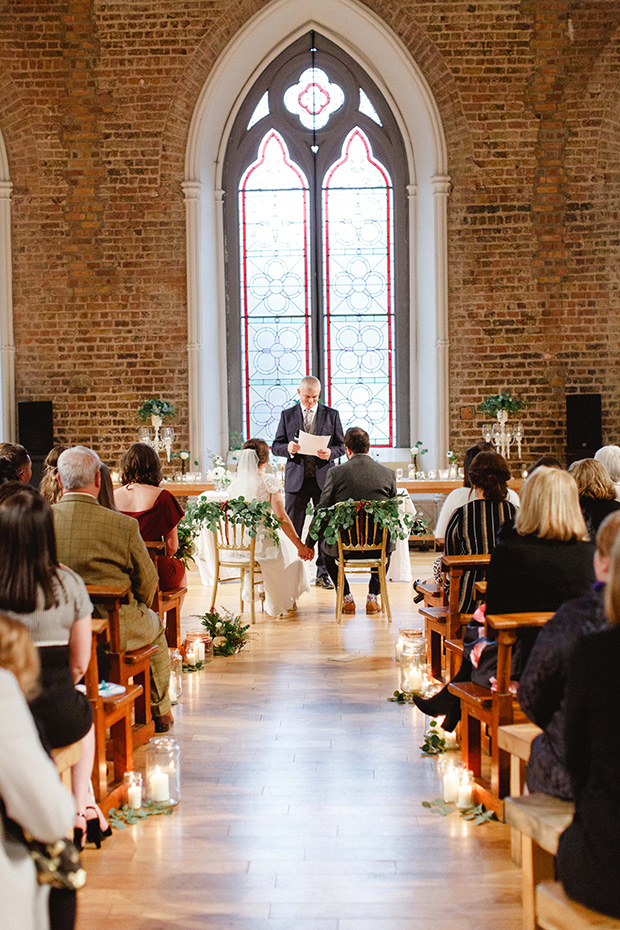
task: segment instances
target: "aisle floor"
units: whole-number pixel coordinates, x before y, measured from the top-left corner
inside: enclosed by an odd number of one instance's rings
[[[510,861],[508,828],[496,822],[475,827],[455,814],[442,818],[421,806],[440,791],[435,760],[420,755],[425,719],[417,709],[387,702],[398,682],[392,652],[399,627],[420,626],[409,584],[390,583],[394,623],[364,613],[365,586],[352,584],[359,610],[339,626],[334,622],[334,592],[314,589],[301,600],[296,618],[270,620],[259,614],[252,641],[238,656],[217,659],[199,672],[184,676],[184,689],[172,733],[182,751],[182,802],[172,815],[153,817],[115,833],[99,851],[89,848],[84,857],[89,882],[80,896],[79,930],[340,930],[517,930],[521,927],[520,872]],[[200,628],[195,616],[208,610],[210,593],[193,570],[183,614],[183,629]],[[238,604],[238,584],[224,584],[217,602],[234,609]],[[413,554],[414,577],[427,575],[431,559],[428,554]],[[136,767],[144,769],[144,748],[136,754]]]

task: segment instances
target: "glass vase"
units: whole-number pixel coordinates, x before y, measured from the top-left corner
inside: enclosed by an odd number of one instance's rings
[[[155,737],[149,741],[146,751],[146,791],[148,801],[154,806],[162,809],[176,806],[180,801],[181,796],[180,785],[180,748],[174,739],[167,737]]]

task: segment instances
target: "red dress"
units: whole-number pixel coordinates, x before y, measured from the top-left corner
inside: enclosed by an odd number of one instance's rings
[[[174,529],[184,515],[181,507],[175,497],[167,489],[162,489],[159,495],[150,509],[140,512],[122,512],[138,520],[141,537],[146,541],[159,541]],[[160,590],[167,590],[180,586],[185,571],[185,567],[182,561],[173,557],[160,555],[157,564]]]

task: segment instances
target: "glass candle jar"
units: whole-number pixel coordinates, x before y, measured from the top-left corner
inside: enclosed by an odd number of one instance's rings
[[[170,664],[170,674],[169,695],[172,704],[177,704],[183,689],[182,674],[183,659],[179,650],[175,648],[169,648]]]
[[[399,659],[399,670],[400,690],[405,694],[409,696],[420,692],[422,679],[420,665],[420,656],[414,641],[405,639],[402,646]]]
[[[156,806],[162,808],[175,806],[180,800],[180,749],[176,741],[168,737],[155,737],[149,741],[146,751],[146,789],[147,799]]]
[[[130,809],[137,810],[142,807],[143,795],[143,778],[141,772],[129,771],[124,774],[123,780],[125,791],[125,800],[127,805]]]
[[[456,807],[460,810],[466,810],[474,805],[474,799],[473,795],[474,789],[474,779],[472,771],[463,768],[461,772],[456,801]]]
[[[184,644],[184,650],[187,664],[191,664],[204,663],[212,661],[214,655],[213,650],[213,640],[207,632],[198,630],[187,632]],[[195,661],[191,663],[187,661],[187,653],[193,650]]]
[[[395,644],[395,661],[399,662],[404,643],[409,642],[416,644],[422,642],[424,651],[426,650],[425,641],[423,632],[411,629],[400,629]]]

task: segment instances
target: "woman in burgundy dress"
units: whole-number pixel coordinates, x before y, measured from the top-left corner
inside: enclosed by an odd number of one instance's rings
[[[167,490],[159,487],[163,476],[158,454],[146,443],[134,443],[121,459],[120,466],[122,486],[114,492],[115,504],[119,511],[138,520],[141,535],[144,541],[165,541],[166,554],[159,556],[157,564],[160,590],[167,590],[185,585],[185,568],[183,562],[173,557],[178,548],[177,525],[183,516],[183,511],[174,496]]]

